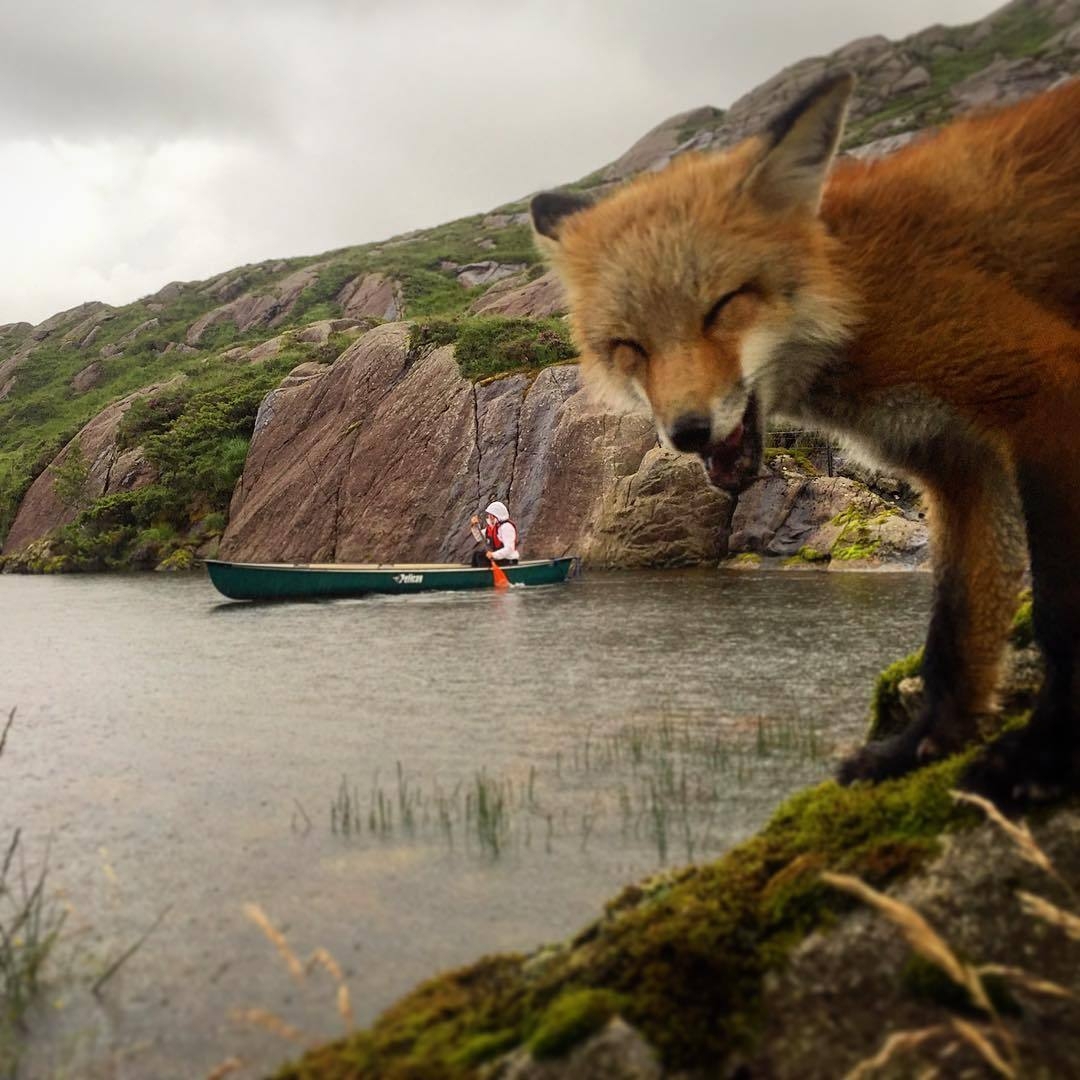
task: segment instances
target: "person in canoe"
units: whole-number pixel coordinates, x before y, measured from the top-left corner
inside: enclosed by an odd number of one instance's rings
[[[493,562],[503,565],[513,565],[518,563],[518,531],[516,525],[510,520],[508,510],[502,501],[492,501],[484,511],[485,527],[481,532],[479,516],[473,515],[470,521],[470,530],[476,540],[485,546],[473,553],[472,562],[473,567],[481,567]]]

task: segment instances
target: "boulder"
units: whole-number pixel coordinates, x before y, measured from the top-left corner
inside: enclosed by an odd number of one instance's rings
[[[325,344],[333,333],[350,333],[358,334],[371,327],[372,319],[344,318],[338,319],[322,320],[307,324],[294,332],[294,339],[299,342],[319,344]]]
[[[655,446],[648,451],[634,474],[620,478],[603,509],[596,529],[583,546],[583,552],[594,565],[613,567],[668,567],[716,564],[727,554],[728,534],[735,498],[711,488],[704,480],[703,472],[697,460]]]
[[[75,374],[71,381],[71,388],[80,395],[100,385],[103,380],[105,372],[104,365],[99,361],[94,361]]]
[[[470,314],[541,318],[565,313],[567,307],[564,293],[555,271],[549,271],[532,281],[526,280],[523,275],[516,275],[505,279],[494,285],[473,303],[469,310]]]
[[[526,269],[525,264],[501,264],[495,261],[489,260],[465,265],[456,271],[457,280],[464,288],[471,288],[480,285],[487,285],[518,274]]]
[[[245,293],[200,317],[188,329],[185,340],[188,345],[197,345],[210,327],[223,322],[232,322],[241,333],[259,326],[275,326],[286,319],[303,291],[317,281],[321,265],[316,264],[293,272],[277,282],[256,292]],[[233,282],[216,279],[201,290],[219,297],[230,293]]]
[[[780,457],[764,476],[740,495],[731,522],[729,553],[785,557],[800,556],[811,559],[828,556],[836,567],[891,565],[922,566],[929,557],[929,530],[920,516],[885,500],[856,481],[844,476],[809,476],[796,468],[790,458]]]
[[[1034,93],[1048,88],[1059,80],[1061,73],[1060,66],[1031,56],[1010,60],[1000,58],[951,88],[951,95],[955,102],[964,109],[983,108],[1008,104]]]
[[[649,131],[614,162],[604,169],[603,178],[609,182],[625,179],[652,166],[657,160],[667,158],[682,141],[680,135],[683,130],[719,116],[719,111],[707,105],[671,116]]]
[[[341,305],[343,315],[352,319],[371,317],[392,321],[401,318],[404,313],[404,302],[400,283],[380,273],[367,273],[354,278],[341,289],[334,300]]]

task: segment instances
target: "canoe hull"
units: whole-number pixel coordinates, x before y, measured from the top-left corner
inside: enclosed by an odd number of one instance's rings
[[[238,600],[280,600],[359,596],[371,593],[401,594],[434,591],[494,588],[494,579],[490,569],[451,565],[392,565],[351,568],[347,566],[291,564],[259,564],[204,560],[212,583],[226,598]],[[530,561],[503,568],[512,585],[544,585],[564,582],[574,571],[577,561],[575,557]]]

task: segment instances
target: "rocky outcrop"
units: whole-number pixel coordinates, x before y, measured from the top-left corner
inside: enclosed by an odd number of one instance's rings
[[[716,108],[704,106],[678,114],[667,119],[649,131],[614,162],[603,171],[603,178],[607,181],[620,181],[651,167],[657,162],[665,160],[687,139],[686,132],[720,120],[723,114]]]
[[[525,265],[520,263],[510,264],[501,264],[491,259],[462,266],[456,272],[457,281],[465,288],[470,288],[480,285],[489,285],[499,281],[519,274],[526,269]]]
[[[563,314],[567,308],[565,296],[555,271],[549,271],[529,282],[524,275],[514,275],[496,283],[472,304],[469,310],[470,314],[509,317],[525,317],[540,318]]]
[[[853,146],[900,132],[936,125],[972,108],[1006,104],[1049,87],[1074,74],[1080,61],[1080,7],[1075,0],[1015,0],[970,27],[932,27],[894,43],[881,35],[858,39],[824,57],[808,58],[786,68],[733,103],[726,112],[701,110],[672,117],[649,133],[603,173],[605,180],[621,180],[638,172],[662,168],[673,156],[691,150],[720,149],[762,131],[770,120],[826,75],[841,69],[851,70],[859,77],[849,111],[848,140]],[[960,81],[940,65],[955,57],[969,58],[975,73]],[[910,103],[909,112],[896,106]]]
[[[947,1061],[947,1076],[1072,1077],[1080,1054],[1080,944],[1073,929],[1080,886],[1080,817],[1073,799],[1042,810],[1027,831],[1012,832],[952,798],[965,770],[966,759],[955,757],[888,784],[844,788],[828,781],[782,804],[764,829],[714,862],[672,870],[626,888],[573,937],[526,955],[496,955],[428,980],[385,1011],[370,1028],[308,1053],[302,1064],[282,1070],[282,1078],[345,1075],[348,1067],[368,1078],[446,1074],[464,1060],[464,1074],[492,1080],[542,1080],[557,1076],[756,1080],[822,1080],[853,1075],[891,1040],[890,1052],[857,1075],[898,1078],[929,1074],[929,1067]],[[862,882],[864,902],[885,895],[891,919],[823,878],[826,871]],[[977,978],[994,1012],[979,1007],[970,991]],[[1009,1072],[987,1068],[987,1047],[1009,1064]]]
[[[340,290],[335,299],[341,306],[343,316],[356,319],[371,317],[391,321],[401,318],[404,313],[403,293],[400,283],[382,273],[367,273],[354,278]]]
[[[449,347],[421,354],[409,351],[407,327],[387,324],[366,333],[328,370],[305,364],[263,402],[221,550],[226,558],[309,561],[462,561],[474,545],[467,529],[468,517],[493,497],[507,500],[521,529],[525,555],[554,556],[572,552],[598,565],[673,565],[718,559],[726,540],[727,499],[707,488],[700,469],[656,451],[652,422],[644,416],[616,414],[594,403],[582,387],[577,366],[546,368],[533,379],[518,375],[478,387],[462,377]]]
[[[274,327],[286,319],[302,292],[317,281],[320,265],[312,265],[293,272],[279,281],[256,292],[244,293],[200,317],[188,329],[185,340],[188,345],[198,345],[209,328],[224,322],[232,322],[241,333],[260,326]],[[228,296],[237,281],[216,279],[207,289],[217,296]]]
[[[46,339],[63,333],[64,342],[77,346],[88,338],[100,324],[113,316],[113,309],[100,301],[91,301],[56,314],[27,329],[25,323],[7,324],[2,329],[6,331],[0,343],[11,349],[5,357],[0,351],[0,401],[4,400],[14,388],[18,370],[27,360],[36,346]]]
[[[798,557],[809,564],[830,559],[836,564],[859,565],[919,566],[928,559],[929,530],[918,512],[907,510],[895,501],[887,501],[861,483],[848,477],[807,475],[792,459],[782,455],[775,461],[766,478],[758,481],[740,495],[731,524],[729,554],[786,557]]]
[[[21,502],[18,513],[4,543],[2,554],[9,555],[20,551],[32,542],[45,536],[52,530],[74,520],[82,506],[95,498],[118,491],[134,490],[154,481],[154,472],[138,446],[122,450],[117,445],[117,435],[122,418],[134,402],[160,389],[163,383],[140,389],[107,407],[83,427],[36,479]],[[57,470],[71,463],[73,457],[81,458],[81,467],[85,469],[85,477],[79,497],[63,499],[56,489]]]
[[[655,446],[646,453],[632,474],[619,479],[603,506],[596,523],[581,545],[593,565],[622,568],[715,565],[728,554],[728,536],[735,499],[704,484],[700,464],[688,457]]]
[[[104,378],[105,372],[104,365],[99,361],[94,361],[74,375],[71,381],[71,387],[77,393],[84,393],[100,385]]]

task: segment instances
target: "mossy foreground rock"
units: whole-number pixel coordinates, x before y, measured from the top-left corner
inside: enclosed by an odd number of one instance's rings
[[[790,956],[815,932],[834,925],[855,908],[854,902],[821,882],[825,868],[853,874],[880,889],[910,878],[943,850],[951,833],[979,824],[982,815],[956,805],[950,795],[964,762],[956,758],[902,780],[872,788],[844,789],[830,782],[796,796],[781,807],[763,832],[715,863],[663,875],[629,889],[608,905],[605,915],[569,942],[530,956],[497,956],[429,981],[384,1013],[371,1029],[311,1053],[280,1076],[294,1078],[497,1076],[554,1075],[520,1072],[524,1049],[540,1064],[552,1055],[571,1055],[598,1032],[607,1032],[613,1015],[632,1027],[651,1047],[666,1074],[724,1075],[768,1052],[762,1036],[783,1020],[770,1002],[771,986],[784,975]],[[880,1041],[876,1030],[849,1054],[873,1053]]]

